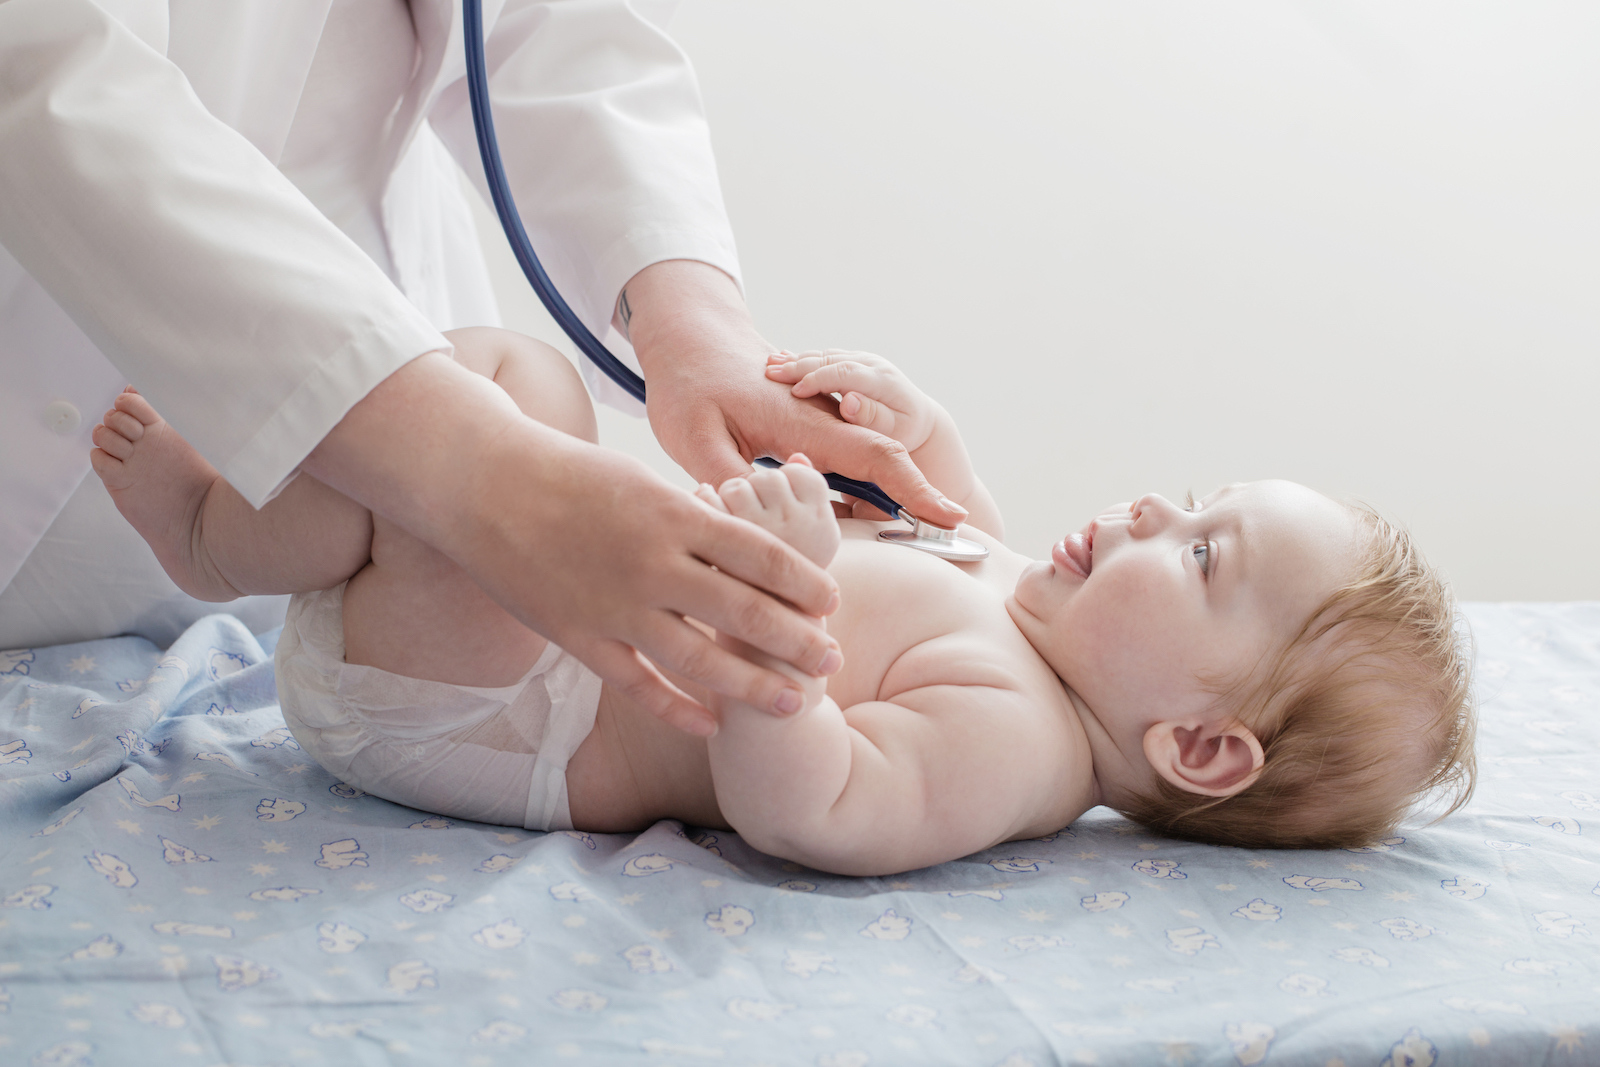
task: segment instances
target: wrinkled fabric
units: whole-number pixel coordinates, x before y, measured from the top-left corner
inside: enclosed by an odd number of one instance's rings
[[[1154,836],[1100,808],[1050,838],[1009,843],[959,861],[890,878],[833,877],[751,851],[736,835],[662,821],[639,835],[533,832],[443,818],[380,800],[333,778],[298,750],[277,708],[268,640],[216,616],[194,626],[167,651],[133,638],[0,653],[0,1060],[21,1063],[678,1063],[1051,1065],[1056,1063],[1262,1065],[1591,1063],[1600,1025],[1595,941],[1600,921],[1600,604],[1471,605],[1482,708],[1480,790],[1464,812],[1363,851],[1257,851],[1194,845]]]

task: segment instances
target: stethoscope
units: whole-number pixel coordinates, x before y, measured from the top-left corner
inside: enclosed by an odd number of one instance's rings
[[[482,163],[493,203],[516,259],[547,311],[588,359],[618,386],[642,403],[646,398],[645,381],[608,350],[574,314],[549,277],[532,248],[506,180],[493,123],[486,70],[480,0],[463,0],[466,71],[470,102]],[[878,538],[958,562],[975,562],[988,557],[988,547],[916,517],[873,484],[830,473],[823,475],[832,490],[861,499],[911,525],[911,530],[883,530]],[[767,467],[780,467],[779,461],[762,456],[754,462]]]

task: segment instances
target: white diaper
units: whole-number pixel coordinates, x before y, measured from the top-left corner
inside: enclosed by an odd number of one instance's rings
[[[601,680],[567,652],[551,643],[523,679],[511,687],[479,688],[415,679],[344,661],[342,606],[344,585],[292,597],[275,656],[277,687],[284,718],[301,747],[331,773],[372,794],[419,809],[470,820],[542,830],[572,829],[565,774],[568,761],[593,728],[601,689]]]

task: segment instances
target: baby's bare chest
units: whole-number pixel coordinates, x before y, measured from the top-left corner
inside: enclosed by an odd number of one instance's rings
[[[943,559],[865,537],[847,537],[829,570],[840,584],[841,607],[828,621],[828,631],[838,639],[847,659],[844,669],[829,682],[828,692],[842,708],[865,701],[889,699],[908,690],[937,685],[988,685],[1033,688],[1059,694],[1059,681],[1011,620],[1002,588]]]

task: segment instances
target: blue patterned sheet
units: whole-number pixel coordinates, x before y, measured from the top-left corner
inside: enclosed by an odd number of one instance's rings
[[[891,1064],[1431,1065],[1600,1063],[1600,604],[1472,606],[1482,700],[1481,789],[1467,812],[1363,851],[1261,852],[1200,846],[1155,837],[1101,808],[1059,834],[886,880],[833,877],[756,854],[734,835],[662,822],[639,836],[533,832],[445,820],[379,800],[337,782],[299,752],[276,707],[269,648],[225,616],[199,622],[166,653],[134,637],[0,655],[0,1062],[47,1067],[95,1064],[319,1064],[726,1063],[854,1067]]]

